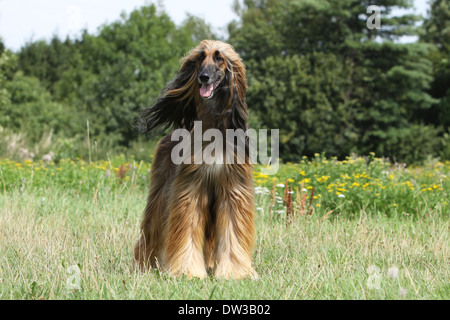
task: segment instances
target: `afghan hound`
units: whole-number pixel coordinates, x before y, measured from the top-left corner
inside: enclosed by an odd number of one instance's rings
[[[210,271],[214,276],[229,279],[256,278],[257,274],[252,266],[252,254],[255,238],[252,168],[248,154],[248,143],[245,144],[245,162],[230,161],[210,163],[191,161],[176,164],[171,157],[174,148],[179,142],[173,137],[175,129],[185,129],[193,143],[199,141],[193,136],[201,136],[209,129],[217,129],[225,136],[229,129],[247,131],[248,115],[245,97],[247,86],[244,66],[240,57],[229,44],[220,41],[204,40],[181,60],[181,67],[178,73],[162,92],[154,105],[144,110],[138,119],[137,128],[141,133],[162,132],[171,127],[171,132],[159,141],[151,170],[151,185],[141,227],[141,235],[135,247],[135,266],[142,271],[153,266],[173,276],[185,275],[204,279]],[[224,160],[226,156],[215,149],[215,156]],[[195,154],[185,154],[186,160],[193,160]],[[206,151],[206,145],[203,140],[199,150]],[[239,149],[233,144],[234,160]]]

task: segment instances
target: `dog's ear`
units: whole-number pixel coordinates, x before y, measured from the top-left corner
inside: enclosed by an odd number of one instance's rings
[[[240,59],[232,62],[231,68],[229,68],[229,85],[231,97],[231,107],[229,110],[231,113],[229,124],[229,128],[247,130],[248,116],[248,112],[246,103],[245,99],[245,95],[247,90],[247,86],[245,72],[245,68]]]
[[[187,60],[183,64],[175,78],[170,82],[162,92],[160,97],[156,101],[154,105],[145,109],[136,120],[134,126],[140,134],[150,134],[154,135],[163,133],[167,129],[171,127],[174,129],[183,128],[190,130],[193,128],[193,123],[196,117],[196,106],[198,98],[195,93],[198,92],[197,71],[197,66],[195,61]]]

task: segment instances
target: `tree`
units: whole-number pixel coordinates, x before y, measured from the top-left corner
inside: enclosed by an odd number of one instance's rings
[[[243,4],[235,1],[235,9],[241,19],[229,25],[230,39],[245,60],[248,68],[249,88],[248,103],[258,121],[264,126],[281,129],[283,139],[281,157],[286,160],[297,160],[303,155],[312,156],[314,152],[342,157],[352,151],[364,154],[372,151],[400,160],[405,160],[400,151],[402,140],[397,137],[415,123],[418,111],[428,109],[435,101],[427,93],[431,80],[431,65],[427,57],[430,47],[420,44],[402,45],[391,42],[401,36],[418,34],[413,24],[421,18],[414,15],[388,16],[394,7],[408,8],[412,6],[412,1],[398,0],[375,1],[371,4],[380,5],[382,16],[382,27],[378,30],[369,30],[366,25],[368,3],[364,1],[343,0],[321,0],[317,1],[299,0],[274,1],[270,0],[245,0]]]
[[[415,144],[411,146],[405,144],[405,136],[412,136],[408,133],[413,126],[422,124],[417,119],[418,113],[427,111],[437,101],[427,94],[432,80],[431,71],[431,63],[427,58],[431,48],[420,44],[397,44],[389,42],[381,44],[369,42],[362,45],[352,58],[355,64],[359,66],[353,76],[353,85],[359,89],[351,91],[350,98],[352,102],[350,107],[357,111],[356,124],[360,132],[360,137],[358,149],[360,153],[366,154],[372,151],[398,161],[412,162],[424,160],[427,155],[414,152],[419,158],[404,157],[406,153],[401,149],[409,148],[428,149],[425,145],[435,143],[429,140],[421,144],[410,139],[407,144]],[[427,138],[434,140],[438,138],[428,133]],[[430,132],[437,132],[424,128]],[[437,155],[435,150],[431,154]],[[418,131],[414,126],[414,132]]]
[[[284,160],[298,160],[298,155],[311,155],[324,151],[328,156],[335,155],[342,157],[349,154],[357,141],[357,136],[352,125],[352,120],[355,116],[349,108],[344,89],[348,86],[346,74],[346,67],[338,63],[335,54],[314,53],[308,56],[269,57],[261,62],[260,66],[251,75],[249,79],[249,89],[247,97],[251,116],[255,115],[263,128],[280,128],[280,153],[284,156]]]
[[[341,0],[286,0],[282,1],[270,0],[244,0],[242,4],[237,0],[235,0],[234,9],[241,19],[230,23],[229,27],[230,39],[241,52],[246,59],[256,59],[270,55],[279,55],[304,54],[318,51],[339,53],[348,49],[349,44],[356,44],[369,40],[374,40],[378,37],[389,40],[394,40],[404,35],[416,35],[417,33],[414,23],[420,20],[420,16],[414,15],[392,16],[390,14],[394,8],[408,9],[413,7],[412,0],[386,0],[370,1],[370,5],[379,6],[382,17],[382,27],[378,30],[371,30],[367,28],[366,20],[368,16],[367,9],[369,5],[367,1]]]
[[[167,14],[153,5],[149,5],[133,11],[128,15],[123,13],[118,21],[101,26],[98,35],[91,35],[85,31],[79,40],[67,39],[63,42],[56,38],[52,39],[50,43],[40,42],[27,44],[21,51],[19,55],[20,66],[26,75],[38,77],[51,92],[54,99],[67,106],[71,113],[75,114],[83,120],[78,123],[79,133],[85,132],[86,120],[90,122],[91,137],[116,144],[127,146],[137,137],[137,133],[131,125],[138,112],[150,104],[157,98],[167,82],[172,79],[179,67],[179,59],[191,49],[202,36],[213,36],[208,25],[198,18],[189,17],[180,28],[175,25]]]
[[[434,98],[439,99],[439,103],[435,104],[429,114],[423,115],[428,122],[438,125],[440,125],[444,128],[450,128],[450,4],[444,0],[435,0],[431,2],[431,9],[427,18],[424,22],[421,37],[421,41],[432,44],[436,46],[436,50],[430,54],[431,59],[433,63],[433,75],[434,79],[431,86],[430,93]]]
[[[37,78],[23,75],[23,71],[18,70],[18,57],[6,49],[0,56],[0,126],[18,132],[23,132],[27,134],[30,142],[35,143],[41,138],[44,132],[52,130],[56,134],[64,130],[67,135],[73,134],[72,125],[73,116],[69,116],[63,105],[54,102],[51,95]]]
[[[2,48],[0,51],[0,110],[10,103],[10,94],[6,87],[7,82],[12,76],[12,69],[14,68],[15,62],[16,57],[10,52]],[[0,41],[2,47],[4,46]]]
[[[444,0],[432,0],[429,12],[428,18],[424,20],[423,27],[422,40],[429,43],[433,43],[441,50],[448,55],[450,52],[450,5],[448,1]]]

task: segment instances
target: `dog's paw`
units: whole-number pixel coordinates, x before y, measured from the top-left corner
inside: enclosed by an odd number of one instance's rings
[[[169,275],[175,277],[185,276],[190,279],[196,278],[203,279],[207,277],[208,275],[206,269],[207,268],[202,268],[198,267],[200,268],[193,268],[187,269],[185,268],[177,270],[166,270]]]
[[[206,269],[202,269],[204,270],[199,270],[183,272],[189,279],[196,278],[203,279],[207,277],[207,274]]]
[[[237,280],[248,279],[256,280],[260,278],[258,274],[252,267],[248,268],[245,268],[229,266],[226,268],[221,268],[220,266],[215,269],[214,274],[215,277],[220,278]]]

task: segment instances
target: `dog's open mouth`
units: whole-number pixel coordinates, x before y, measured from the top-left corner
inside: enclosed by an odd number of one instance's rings
[[[203,98],[208,99],[212,97],[214,93],[214,91],[218,86],[220,82],[220,80],[217,80],[217,81],[211,84],[209,84],[203,83],[200,88],[200,96]]]

